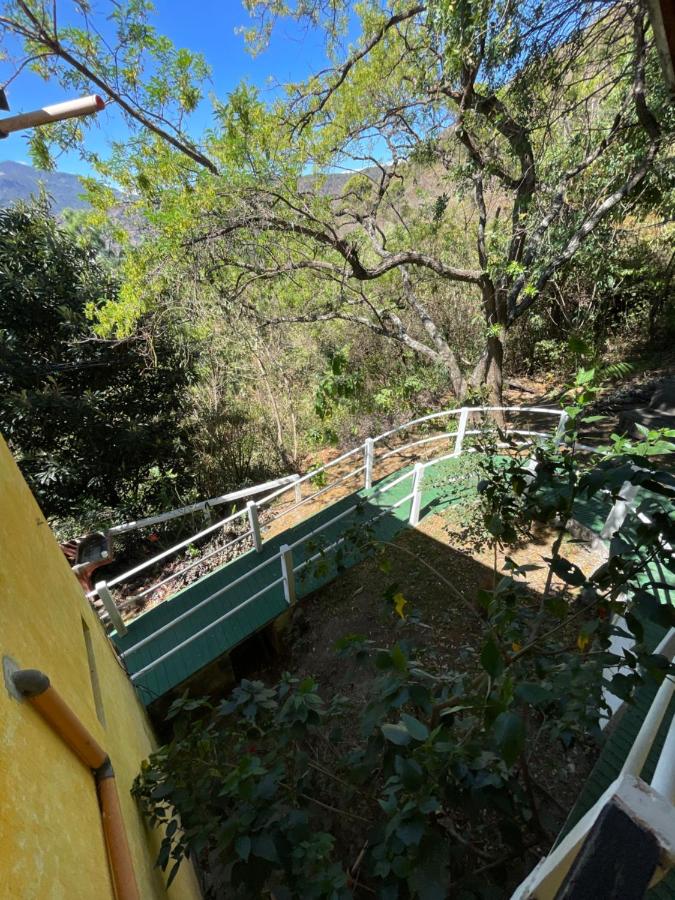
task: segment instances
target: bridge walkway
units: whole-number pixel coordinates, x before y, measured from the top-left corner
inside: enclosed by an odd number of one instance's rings
[[[363,489],[341,499],[300,523],[264,541],[260,551],[252,550],[223,565],[127,623],[127,634],[111,635],[146,706],[163,695],[273,621],[288,609],[284,591],[280,553],[282,545],[291,545],[297,598],[302,598],[331,581],[341,569],[354,565],[362,559],[365,551],[358,546],[358,538],[368,530],[375,540],[390,540],[407,525],[410,513],[413,467],[379,480],[370,490]],[[438,464],[426,475],[423,483],[421,517],[457,501],[473,491],[472,483],[460,479],[448,489],[448,483],[457,472],[459,460],[449,459]],[[346,535],[346,541],[330,552],[324,550]]]

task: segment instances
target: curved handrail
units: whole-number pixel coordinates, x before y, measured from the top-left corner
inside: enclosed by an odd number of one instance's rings
[[[285,544],[273,555],[182,613],[175,619],[126,649],[120,656],[125,659],[193,614],[271,564],[277,562],[281,565],[281,575],[230,610],[167,651],[133,674],[130,679],[134,682],[194,641],[221,624],[248,604],[253,602],[269,590],[283,583],[286,601],[289,606],[294,600],[295,574],[345,541],[348,537],[344,535],[295,566],[292,552],[355,511],[359,504],[355,503],[289,545]],[[394,503],[386,507],[368,520],[368,524],[376,521],[404,503],[411,501],[409,524],[417,526],[419,519],[424,471],[450,458],[456,458],[464,452],[474,452],[477,448],[464,446],[456,438],[456,447],[452,453],[421,462],[392,480],[384,482],[369,493],[369,499],[381,496],[408,479],[412,479],[412,490]],[[537,439],[552,437],[547,433],[522,429],[506,429],[507,433]],[[465,429],[461,437],[481,433],[476,429]],[[535,443],[530,440],[517,442],[522,446]],[[505,448],[512,445],[501,443]],[[608,520],[612,517],[614,506]]]
[[[207,558],[226,552],[249,537],[257,547],[262,544],[262,534],[270,525],[362,473],[367,487],[372,483],[373,469],[377,464],[415,448],[441,440],[454,440],[454,455],[461,455],[464,437],[481,433],[474,429],[466,429],[470,416],[496,412],[543,415],[559,419],[556,430],[560,431],[565,419],[564,410],[541,407],[509,407],[477,406],[447,409],[416,418],[366,440],[361,444],[301,476],[287,476],[277,481],[284,483],[257,501],[179,542],[106,582],[99,582],[103,589],[99,592],[98,587],[86,595],[90,598],[100,596],[104,601],[107,589],[132,579],[147,569],[239,519],[249,518],[249,528],[228,542],[130,597],[129,602],[142,599],[161,587],[190,571]],[[377,454],[375,446],[400,433],[448,417],[459,417],[457,430],[425,437]],[[356,455],[363,454],[364,463],[302,498],[302,486]],[[269,517],[261,526],[258,520],[259,513],[291,490],[295,495],[295,503]],[[506,428],[504,433],[544,438],[553,436],[545,432]],[[268,482],[235,493],[242,496],[246,493],[254,494],[273,483]],[[196,504],[182,509],[204,509],[204,504]],[[183,514],[182,510],[161,514],[165,519],[177,512]],[[139,525],[152,520],[146,519],[132,524]]]

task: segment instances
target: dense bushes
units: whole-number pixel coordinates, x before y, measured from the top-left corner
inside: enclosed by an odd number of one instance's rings
[[[17,205],[0,212],[0,427],[47,516],[84,518],[88,512],[99,517],[102,507],[114,507],[118,514],[143,512],[156,505],[174,505],[190,487],[189,471],[185,467],[187,448],[185,431],[181,426],[183,399],[192,374],[169,339],[140,331],[124,341],[102,340],[95,336],[87,319],[87,308],[115,297],[116,282],[110,268],[98,263],[93,248],[59,226],[50,216],[44,200],[31,205]]]

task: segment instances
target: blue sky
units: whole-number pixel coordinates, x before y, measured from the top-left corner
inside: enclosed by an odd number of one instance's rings
[[[321,35],[286,21],[279,23],[268,49],[254,58],[246,51],[243,37],[235,33],[236,27],[249,24],[249,20],[239,0],[155,0],[154,24],[176,44],[204,54],[212,69],[212,92],[222,99],[244,79],[259,88],[263,95],[273,96],[275,84],[304,78],[327,64]],[[25,70],[7,89],[12,112],[18,112],[69,99],[59,85],[46,83]],[[96,126],[89,130],[87,144],[89,148],[104,155],[109,135],[120,140],[121,121],[114,112],[106,111],[97,117]],[[25,136],[17,133],[0,143],[0,157],[20,161],[28,161]],[[82,174],[88,172],[88,168],[75,153],[61,156],[57,163],[58,170]],[[198,135],[209,121],[209,102],[204,102],[194,118],[193,132]],[[12,73],[7,63],[0,62],[0,84]],[[98,0],[94,7],[102,13],[109,7],[110,0]]]

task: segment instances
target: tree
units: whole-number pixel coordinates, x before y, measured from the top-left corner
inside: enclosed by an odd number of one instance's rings
[[[166,340],[137,332],[123,341],[98,339],[86,315],[93,307],[116,296],[116,279],[109,267],[96,261],[94,247],[57,225],[43,199],[31,205],[18,204],[0,212],[0,282],[3,300],[0,311],[0,427],[47,516],[75,516],[107,505],[138,513],[158,498],[140,495],[153,467],[161,467],[154,488],[161,489],[166,483],[161,476],[173,470],[180,471],[188,439],[180,425],[182,397],[191,376],[177,351]],[[190,477],[186,471],[179,486],[189,486]]]
[[[291,5],[272,0],[246,0],[260,27],[250,38],[260,47],[278,17],[288,14],[324,30],[335,65],[300,84],[288,86],[288,101],[264,106],[250,89],[240,87],[225,104],[215,101],[215,127],[200,144],[187,135],[187,117],[200,98],[199,80],[207,73],[202,59],[172,46],[148,25],[148,4],[137,2],[114,9],[114,39],[102,36],[88,6],[78,27],[60,28],[51,4],[14,0],[0,22],[21,39],[40,71],[104,92],[122,110],[135,134],[101,169],[140,194],[161,238],[154,241],[152,264],[141,272],[134,302],[143,309],[149,275],[156,275],[158,255],[170,266],[198,269],[198,286],[209,285],[225,309],[247,309],[261,325],[345,320],[395,341],[446,367],[456,396],[486,381],[494,402],[501,400],[504,342],[509,329],[545,296],[552,277],[569,266],[586,239],[610,216],[621,216],[635,194],[660,173],[662,152],[673,132],[642,2],[581,0],[494,0],[364,3],[356,9],[346,0],[303,0]],[[480,346],[468,361],[452,335],[447,306],[480,310],[483,324]],[[416,167],[431,173],[435,202],[418,202],[410,186]],[[339,167],[364,170],[344,191],[331,190],[331,174]],[[341,55],[341,37],[357,15],[361,31],[351,51]],[[447,205],[466,216],[465,235],[447,225]]]
[[[369,4],[361,11],[361,34],[356,47],[340,64],[300,85],[292,86],[284,114],[292,139],[304,146],[303,162],[325,172],[330,165],[371,167],[334,197],[320,178],[295,184],[283,171],[242,191],[239,209],[208,229],[205,240],[231,239],[219,252],[239,273],[237,289],[310,271],[313,281],[333,281],[333,290],[320,293],[316,304],[272,321],[311,321],[340,318],[361,324],[447,366],[455,394],[462,398],[468,387],[459,349],[430,305],[439,284],[455,285],[465,303],[472,296],[480,300],[484,321],[484,349],[468,381],[476,386],[486,379],[494,402],[501,402],[503,346],[507,330],[544,295],[552,277],[569,264],[585,240],[611,214],[620,214],[654,167],[664,141],[660,124],[646,101],[647,70],[656,70],[656,60],[648,58],[643,8],[630,4],[486,2],[452,3],[438,1],[425,4]],[[474,210],[463,241],[438,228],[450,194],[471,186]],[[407,185],[421,162],[435,173],[436,203],[414,208]],[[332,45],[335,11],[349,4],[295,4],[295,17],[315,19],[325,8]],[[290,11],[276,3],[253,2],[248,5],[261,15]],[[266,244],[256,234],[254,254],[245,254],[256,230],[272,237]],[[237,119],[241,129],[255,119],[248,106]],[[655,78],[654,95],[658,102],[659,81]],[[383,281],[383,291],[370,287]]]

